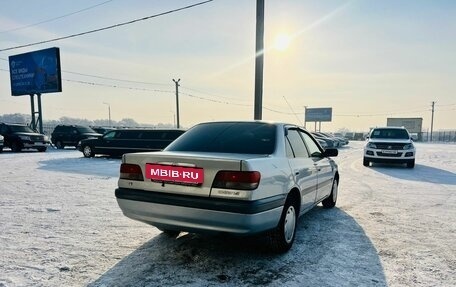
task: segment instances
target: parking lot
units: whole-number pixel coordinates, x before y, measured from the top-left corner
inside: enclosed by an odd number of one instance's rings
[[[318,207],[301,217],[294,246],[288,253],[281,255],[271,254],[261,247],[261,240],[230,237],[206,236],[182,233],[178,238],[169,238],[153,227],[126,218],[119,209],[114,196],[117,180],[120,159],[104,157],[84,158],[81,152],[72,149],[58,150],[50,149],[44,153],[32,152],[13,153],[7,150],[0,154],[0,247],[0,286],[266,286],[456,286],[456,195],[456,144],[417,144],[417,156],[415,169],[377,164],[367,168],[362,165],[362,142],[355,141],[340,150],[335,159],[339,166],[341,176],[337,208],[328,210]]]

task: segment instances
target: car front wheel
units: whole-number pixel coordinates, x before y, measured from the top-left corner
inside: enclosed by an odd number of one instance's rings
[[[88,145],[85,145],[83,148],[83,153],[84,157],[88,158],[90,157],[94,157],[95,153],[93,151],[92,147]]]
[[[57,141],[55,144],[55,146],[59,149],[64,149],[65,146],[64,145],[61,141]]]
[[[363,161],[363,165],[367,167],[368,167],[370,162],[364,158]]]
[[[407,168],[414,168],[415,164],[415,160],[411,160],[413,161],[407,162]]]
[[[22,149],[22,147],[20,143],[16,141],[14,142],[13,142],[11,146],[11,150],[14,152],[20,152]]]

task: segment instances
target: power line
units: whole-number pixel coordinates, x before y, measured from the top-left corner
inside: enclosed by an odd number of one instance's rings
[[[63,18],[79,13],[92,9],[110,2],[115,1],[113,0],[109,0],[104,2],[103,2],[83,9],[66,14],[53,18],[45,20],[35,23],[19,27],[7,30],[1,31],[0,32],[1,33],[13,32],[42,24],[50,22]]]
[[[67,79],[63,79],[63,81],[71,82],[76,83],[94,86],[100,86],[114,88],[126,89],[131,90],[146,91],[151,92],[170,93],[175,93],[172,91],[170,91],[155,89],[140,88],[134,87],[123,86],[108,84],[103,84],[99,83],[91,82],[76,80]]]
[[[123,82],[134,83],[143,84],[152,85],[169,86],[169,84],[160,83],[156,83],[140,81],[127,80],[125,79],[114,78],[102,76],[87,74],[63,70],[61,71],[67,73],[71,74],[84,76],[88,77],[92,77],[94,78],[110,80]]]
[[[101,28],[88,31],[70,35],[42,41],[23,45],[1,49],[0,48],[0,52],[21,48],[42,44],[61,40],[75,37],[93,33],[102,31],[119,27],[150,19],[184,10],[192,8],[201,5],[214,1],[215,0],[207,0],[183,7],[171,10],[157,14],[137,19],[117,24]]]

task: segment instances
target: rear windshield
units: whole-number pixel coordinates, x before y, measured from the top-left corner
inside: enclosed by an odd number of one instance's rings
[[[276,126],[265,123],[241,123],[225,122],[223,123],[208,123],[197,125],[186,132],[165,149],[167,151],[180,151],[203,152],[226,153],[257,154],[272,154],[275,149],[275,141]]]
[[[374,129],[371,133],[370,137],[372,138],[387,139],[409,139],[409,135],[407,131],[403,129]]]
[[[97,132],[93,130],[94,129],[88,127],[80,126],[81,127],[77,127],[77,130],[81,133],[97,133]]]

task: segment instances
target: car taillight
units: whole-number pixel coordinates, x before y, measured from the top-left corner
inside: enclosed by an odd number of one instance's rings
[[[260,172],[254,171],[219,171],[216,175],[213,184],[213,188],[231,189],[244,190],[252,190],[257,188],[259,184],[261,176]]]
[[[134,180],[143,181],[143,178],[142,171],[139,165],[122,163],[120,167],[120,178],[123,179]]]

